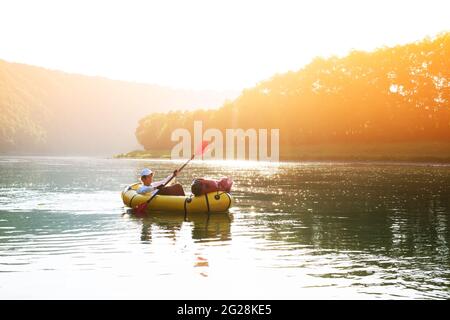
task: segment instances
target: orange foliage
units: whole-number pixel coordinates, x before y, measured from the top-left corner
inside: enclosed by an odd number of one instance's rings
[[[338,143],[444,141],[450,141],[450,33],[444,33],[433,39],[427,38],[421,41],[391,48],[382,48],[372,52],[355,51],[342,58],[332,57],[327,59],[317,58],[301,70],[275,76],[251,89],[244,90],[237,99],[224,105],[218,110],[199,110],[191,112],[175,112],[149,115],[140,121],[136,133],[139,142],[148,150],[153,149],[169,148],[174,144],[170,140],[170,133],[177,128],[185,128],[192,130],[193,120],[203,120],[203,129],[212,128],[224,129],[229,128],[280,128],[280,141],[283,146],[295,146],[312,143]]]

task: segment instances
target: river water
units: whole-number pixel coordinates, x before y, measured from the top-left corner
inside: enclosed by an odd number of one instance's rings
[[[178,179],[189,192],[192,177],[225,175],[233,177],[233,206],[227,214],[201,215],[155,214],[140,218],[128,214],[121,201],[120,192],[125,185],[136,181],[138,172],[145,166],[156,171],[156,178],[163,178],[182,163],[165,160],[147,160],[53,157],[0,157],[0,299],[339,299],[450,299],[450,166],[425,164],[356,163],[316,162],[270,164],[246,162],[195,162],[186,167]]]

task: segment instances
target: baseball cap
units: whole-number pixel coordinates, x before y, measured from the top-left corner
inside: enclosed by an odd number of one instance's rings
[[[143,176],[147,176],[152,174],[153,173],[152,170],[148,169],[149,168],[144,168],[141,172],[141,177]]]

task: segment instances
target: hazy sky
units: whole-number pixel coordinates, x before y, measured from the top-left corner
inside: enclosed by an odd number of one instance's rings
[[[298,70],[315,56],[345,55],[351,49],[371,50],[378,47],[413,41],[444,31],[450,31],[450,0],[384,0],[368,1],[361,0],[267,1],[225,0],[221,1],[207,0],[169,0],[151,1],[147,0],[101,1],[0,0],[0,59],[15,62],[20,62],[73,72],[119,79],[159,84],[182,88],[209,89],[240,89],[253,86],[259,81],[289,70]]]

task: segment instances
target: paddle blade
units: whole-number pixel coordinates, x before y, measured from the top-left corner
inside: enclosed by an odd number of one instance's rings
[[[201,146],[200,144],[195,153],[195,155],[199,156],[202,155],[203,155],[210,142],[208,141],[202,141]]]
[[[157,190],[152,191],[151,196],[149,200],[139,205],[138,205],[134,208],[134,212],[136,216],[142,216],[146,213],[149,202],[159,193],[160,189],[155,189]]]
[[[134,208],[134,212],[136,216],[143,216],[145,214],[147,206],[147,202],[145,202],[139,205]]]

